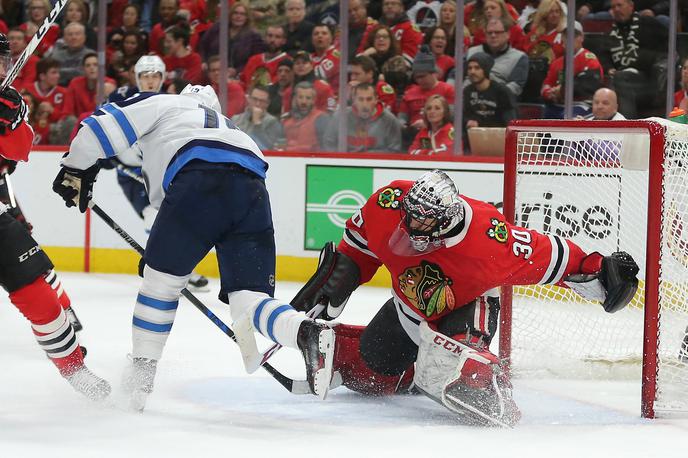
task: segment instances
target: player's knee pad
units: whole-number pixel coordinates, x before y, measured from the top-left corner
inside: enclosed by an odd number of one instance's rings
[[[11,292],[9,296],[11,301],[30,322],[34,324],[44,324],[53,321],[59,314],[62,308],[57,297],[56,293],[46,281],[45,277],[41,276],[39,278],[15,291]]]
[[[163,347],[170,332],[175,318],[181,291],[186,285],[189,275],[177,276],[158,271],[147,265],[144,270],[144,278],[136,302],[133,319],[133,335],[134,349],[132,353],[134,357],[143,357],[157,360],[161,357]]]
[[[414,371],[412,363],[407,369],[400,374],[392,376],[380,374],[369,367],[362,357],[360,350],[360,338],[366,327],[352,325],[336,324],[334,328],[336,336],[334,363],[334,370],[341,375],[343,385],[354,391],[369,395],[387,395],[405,392],[412,383]]]

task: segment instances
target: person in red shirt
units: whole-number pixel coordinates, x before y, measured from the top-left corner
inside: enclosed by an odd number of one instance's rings
[[[320,269],[291,303],[298,310],[310,310],[318,303],[326,306],[321,318],[331,320],[339,317],[350,295],[360,285],[369,281],[380,267],[385,266],[392,276],[392,295],[366,327],[332,323],[336,336],[333,370],[339,373],[344,387],[366,394],[383,395],[408,392],[411,385],[454,412],[470,424],[512,426],[520,420],[519,410],[512,397],[512,389],[499,358],[490,351],[490,343],[497,330],[499,306],[499,287],[536,284],[569,287],[587,300],[599,301],[606,312],[612,313],[626,307],[638,289],[638,266],[629,254],[620,251],[605,257],[598,252],[586,253],[573,242],[562,237],[511,224],[493,205],[460,194],[456,185],[445,172],[434,170],[423,174],[417,181],[396,180],[380,188],[347,221],[342,239],[324,269]],[[600,288],[595,295],[590,293],[593,287]]]
[[[96,108],[96,98],[98,79],[98,57],[96,53],[89,53],[84,56],[83,62],[84,76],[80,76],[73,79],[67,87],[67,93],[63,112],[64,116],[73,116],[78,118],[85,113],[91,114]],[[105,94],[106,98],[110,93],[116,89],[116,83],[112,78],[105,77]]]
[[[108,382],[94,374],[85,366],[83,353],[78,339],[76,325],[70,319],[58,294],[59,283],[53,270],[54,266],[49,258],[33,238],[25,221],[21,222],[11,214],[12,210],[0,202],[0,285],[8,292],[10,300],[28,320],[38,344],[46,353],[47,357],[74,389],[92,400],[102,400],[110,394],[111,388]],[[33,138],[33,131],[26,121],[28,109],[20,94],[11,86],[0,92],[0,154],[2,179],[7,180],[7,175],[13,172],[17,161],[27,161]],[[0,79],[4,79],[11,60],[8,42],[4,34],[0,34]]]
[[[37,79],[33,84],[25,87],[25,88],[34,98],[39,108],[49,112],[49,122],[53,123],[58,121],[63,117],[66,89],[58,85],[60,74],[60,63],[52,58],[43,58],[36,64]]]
[[[286,30],[284,26],[272,25],[267,28],[265,40],[268,48],[266,52],[256,54],[250,57],[239,76],[241,82],[246,89],[256,85],[266,86],[275,82],[277,77],[277,69],[280,63],[289,56],[284,51],[284,47],[286,43]]]
[[[243,112],[246,104],[245,92],[241,84],[235,80],[227,80],[227,91],[226,116],[230,117]],[[208,61],[208,68],[207,75],[210,82],[211,86],[218,96],[220,95],[219,88],[220,69],[221,65],[219,56],[211,56]]]
[[[177,0],[160,0],[158,8],[158,12],[161,19],[161,22],[155,24],[151,30],[148,43],[149,51],[163,57],[164,42],[167,29],[179,23],[181,19],[178,15],[179,6]]]
[[[596,90],[601,87],[604,75],[602,66],[596,55],[583,47],[584,37],[582,25],[576,21],[574,36],[574,101],[580,102],[574,106],[574,115],[584,116],[590,113],[590,103]],[[564,72],[565,56],[561,56],[553,61],[543,82],[541,93],[542,97],[548,105],[545,115],[546,118],[563,118],[564,88]],[[565,28],[561,35],[565,38]]]
[[[202,60],[200,55],[189,48],[189,29],[182,26],[174,26],[166,31],[164,40],[166,53],[163,58],[167,71],[167,81],[177,78],[182,78],[194,84],[198,83],[203,79],[202,66]]]
[[[312,83],[304,81],[297,84],[294,88],[294,94],[290,112],[286,114],[283,120],[283,125],[286,142],[285,151],[303,152],[322,151],[325,133],[329,122],[329,116],[315,105],[316,93]]]
[[[409,133],[413,134],[412,139],[418,131],[425,126],[422,116],[422,109],[427,99],[432,95],[442,95],[450,104],[454,104],[455,93],[454,86],[437,79],[437,70],[434,57],[430,52],[428,48],[424,46],[415,58],[412,69],[413,78],[416,84],[411,84],[407,89],[402,98],[399,110],[399,118],[409,127]]]
[[[431,27],[426,31],[425,38],[425,44],[428,45],[435,58],[438,71],[438,80],[445,81],[448,73],[455,65],[455,59],[447,53],[453,54],[454,50],[447,48],[448,38],[446,31],[440,27]]]
[[[312,31],[312,42],[314,51],[311,55],[311,60],[313,64],[316,77],[328,82],[332,87],[334,93],[338,95],[339,81],[340,51],[333,45],[334,39],[334,34],[333,30],[330,26],[323,24],[317,24]]]
[[[512,5],[505,3],[504,0],[487,0],[468,5],[464,8],[465,13],[464,20],[473,38],[472,42],[472,46],[480,45],[486,42],[486,36],[485,32],[488,20],[503,18],[504,22],[509,34],[509,44],[516,49],[522,50],[524,45],[525,35],[523,29],[516,23],[518,15]]]
[[[310,82],[316,94],[315,99],[315,108],[325,112],[333,112],[337,107],[336,96],[331,86],[325,81],[316,78],[311,58],[309,53],[305,51],[298,51],[293,59],[294,84],[301,82]],[[282,95],[283,113],[291,112],[292,86],[284,90]]]
[[[418,26],[412,23],[407,16],[405,12],[404,3],[400,0],[384,0],[382,6],[382,15],[381,22],[391,28],[394,35],[400,44],[402,55],[410,66],[416,55],[423,40],[423,35]],[[367,41],[364,37],[363,42]]]
[[[440,95],[433,95],[428,98],[423,111],[423,117],[425,126],[419,131],[409,149],[409,154],[418,155],[452,154],[454,146],[454,130],[450,108],[445,98]]]
[[[36,79],[36,66],[39,59],[36,55],[30,55],[24,66],[14,81],[13,86],[19,90],[32,84]],[[27,45],[25,31],[18,27],[15,27],[10,30],[7,35],[12,61],[13,66]]]
[[[563,56],[564,52],[564,45],[562,35],[562,31],[566,25],[566,15],[559,0],[543,0],[540,4],[531,25],[530,31],[526,37],[523,49],[528,55],[530,59],[537,58],[545,58],[549,64],[557,58]]]
[[[349,83],[350,89],[350,99],[353,88],[362,83],[367,83],[374,86],[378,102],[391,112],[396,112],[396,93],[393,87],[387,83],[379,80],[379,75],[378,70],[372,58],[364,55],[360,55],[353,58],[350,64],[350,79]]]
[[[29,0],[27,7],[29,15],[29,20],[18,27],[25,31],[27,44],[42,24],[52,9],[50,0]],[[51,49],[60,36],[60,29],[58,25],[52,24],[48,29],[35,51],[38,56],[43,56]]]

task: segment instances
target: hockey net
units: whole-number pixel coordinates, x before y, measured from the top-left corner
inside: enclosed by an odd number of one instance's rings
[[[688,126],[654,118],[642,121],[519,121],[508,129],[505,162],[504,212],[507,218],[519,225],[558,235],[572,240],[588,252],[597,251],[606,255],[616,251],[629,251],[640,267],[640,288],[630,305],[615,314],[605,313],[599,303],[587,302],[568,289],[551,286],[520,287],[503,292],[500,338],[500,352],[514,377],[553,375],[563,377],[636,378],[642,381],[642,415],[647,417],[674,412],[688,412],[688,175]]]

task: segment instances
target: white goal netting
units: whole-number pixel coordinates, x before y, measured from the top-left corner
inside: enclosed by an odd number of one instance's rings
[[[507,148],[507,154],[516,154],[515,219],[516,224],[569,238],[588,252],[595,251],[606,254],[616,251],[628,251],[639,264],[641,281],[639,290],[629,307],[613,314],[605,313],[599,303],[586,302],[569,290],[556,287],[526,287],[514,289],[512,311],[511,356],[512,369],[514,376],[553,375],[566,377],[603,378],[640,378],[643,364],[657,374],[657,387],[653,406],[655,411],[688,411],[688,353],[686,332],[688,324],[688,126],[661,120],[652,120],[662,124],[653,130],[639,123],[622,125],[600,122],[600,127],[576,127],[574,123],[566,123],[560,127],[517,127],[515,140]],[[665,148],[652,158],[653,164],[663,161],[661,182],[657,182],[662,196],[660,218],[650,218],[651,231],[659,232],[661,240],[659,255],[659,296],[647,300],[657,302],[659,312],[649,319],[658,319],[657,366],[647,366],[648,358],[642,358],[645,329],[645,275],[648,232],[648,193],[655,182],[649,180],[650,148],[657,148],[657,136],[663,136]]]

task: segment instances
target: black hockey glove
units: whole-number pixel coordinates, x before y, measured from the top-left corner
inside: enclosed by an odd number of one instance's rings
[[[328,306],[319,317],[326,320],[335,319],[340,315],[352,292],[359,286],[360,272],[358,266],[352,259],[340,252],[335,252],[333,242],[328,242],[321,252],[320,262],[317,270],[311,278],[295,297],[292,304],[296,310],[307,312],[319,304]]]
[[[633,298],[638,288],[638,280],[637,275],[639,271],[639,267],[630,254],[623,252],[616,252],[603,258],[601,270],[599,276],[600,281],[607,291],[606,298],[603,304],[605,311],[613,313],[625,307]]]
[[[12,174],[15,170],[17,165],[17,161],[15,161],[8,159],[4,158],[0,156],[0,174]]]
[[[4,91],[0,92],[0,126],[6,130],[8,128],[11,130],[15,130],[26,117],[28,113],[28,108],[22,96],[12,87],[7,87]]]
[[[62,166],[60,171],[55,179],[53,183],[53,191],[60,195],[63,199],[67,207],[78,206],[80,212],[84,213],[88,207],[89,202],[92,198],[92,190],[100,167],[96,164],[87,169],[80,170]]]
[[[601,268],[599,272],[591,274],[576,274],[568,276],[565,280],[566,285],[584,298],[601,302],[605,311],[609,313],[613,313],[622,309],[633,299],[638,287],[638,281],[637,276],[639,268],[631,255],[625,252],[616,252],[603,258],[601,262]]]

